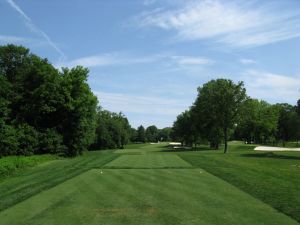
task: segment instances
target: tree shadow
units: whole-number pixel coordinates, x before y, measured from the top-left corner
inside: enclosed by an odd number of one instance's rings
[[[255,153],[241,154],[242,157],[259,158],[268,158],[283,159],[300,160],[300,156],[295,156],[283,155],[276,153],[278,154],[271,152],[268,152],[264,153]]]
[[[200,151],[217,151],[221,149],[215,150],[217,149],[212,149],[208,147],[202,146],[204,147],[200,146],[202,147],[194,147],[190,149],[181,148],[173,149],[172,147],[168,146],[166,146],[165,149],[161,150],[161,152],[189,152],[193,151],[191,152]]]

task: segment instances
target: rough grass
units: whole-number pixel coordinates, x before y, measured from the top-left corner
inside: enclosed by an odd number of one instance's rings
[[[253,151],[253,146],[237,144],[231,144],[229,147],[229,151],[227,154],[223,154],[222,150],[217,151],[211,150],[204,150],[197,152],[179,152],[175,153],[195,167],[200,167],[220,178],[232,184],[255,197],[297,220],[300,221],[300,152],[278,152],[274,153],[266,152],[257,152]]]
[[[47,225],[53,224],[58,225],[68,224],[77,225],[90,224],[113,225],[117,224],[140,225],[212,225],[220,224],[225,225],[269,225],[294,225],[299,224],[285,215],[278,212],[272,208],[220,179],[200,169],[133,169],[129,170],[115,169],[93,169],[37,195],[0,213],[0,224],[21,225],[36,225],[40,224]]]
[[[0,158],[0,180],[4,178],[12,175],[18,173],[16,172],[22,171],[27,168],[32,167],[45,162],[57,159],[60,157],[53,155],[34,155],[32,156],[10,156],[2,158]]]

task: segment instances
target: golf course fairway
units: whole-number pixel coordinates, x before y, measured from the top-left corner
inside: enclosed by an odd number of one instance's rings
[[[138,149],[119,150],[108,154],[118,154],[118,157],[103,165],[94,165],[88,170],[48,189],[42,191],[0,212],[0,225],[7,225],[88,225],[116,225],[120,224],[133,225],[219,225],[295,225],[299,223],[295,220],[219,178],[207,172],[201,168],[194,167],[174,153],[170,152],[160,152],[162,145],[153,146],[146,145]]]

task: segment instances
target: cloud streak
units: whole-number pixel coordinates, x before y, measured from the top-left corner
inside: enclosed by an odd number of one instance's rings
[[[256,61],[252,59],[249,59],[243,58],[239,60],[240,63],[246,65],[252,64],[256,64]]]
[[[107,53],[103,54],[84,57],[61,63],[56,67],[73,67],[79,65],[90,68],[93,67],[115,66],[128,65],[141,64],[156,63],[160,62],[180,66],[188,66],[211,65],[215,63],[215,61],[211,59],[205,57],[195,56],[191,56],[168,54],[158,54],[142,56],[136,55],[127,54],[116,52],[112,53]]]
[[[24,21],[31,31],[42,37],[60,56],[59,61],[62,61],[66,59],[66,57],[62,50],[55,44],[45,32],[34,24],[32,20],[13,0],[6,0],[6,1],[14,10],[20,14]]]
[[[31,42],[31,39],[24,38],[22,37],[10,36],[4,35],[0,35],[0,42],[9,43],[26,43]]]
[[[279,101],[283,102],[287,102],[291,104],[295,104],[300,97],[300,76],[294,77],[277,74],[262,71],[252,70],[247,70],[242,77],[245,82],[245,85],[247,89],[248,94],[252,97],[269,101],[273,103],[277,103]]]
[[[156,27],[168,31],[175,31],[176,35],[175,39],[188,41],[192,40],[211,39],[216,42],[235,47],[253,47],[272,43],[298,37],[300,36],[300,13],[292,10],[286,11],[282,10],[279,6],[275,7],[275,2],[261,4],[257,6],[246,1],[231,1],[209,0],[197,1],[185,1],[183,6],[174,9],[166,10],[160,8],[150,12],[143,12],[135,18],[135,22],[141,27]]]
[[[189,107],[188,101],[185,99],[176,99],[165,97],[142,96],[138,95],[119,93],[113,93],[105,92],[93,91],[98,98],[101,106],[111,111],[117,112],[121,111],[127,115],[130,120],[136,127],[141,124],[149,126],[152,122],[151,121],[155,122],[156,125],[165,126],[170,126],[176,118],[176,116]],[[145,117],[148,122],[149,123],[145,124]]]

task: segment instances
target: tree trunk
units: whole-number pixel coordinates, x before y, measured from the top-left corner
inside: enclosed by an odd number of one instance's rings
[[[225,127],[224,130],[224,153],[228,152],[227,151],[227,127]]]

